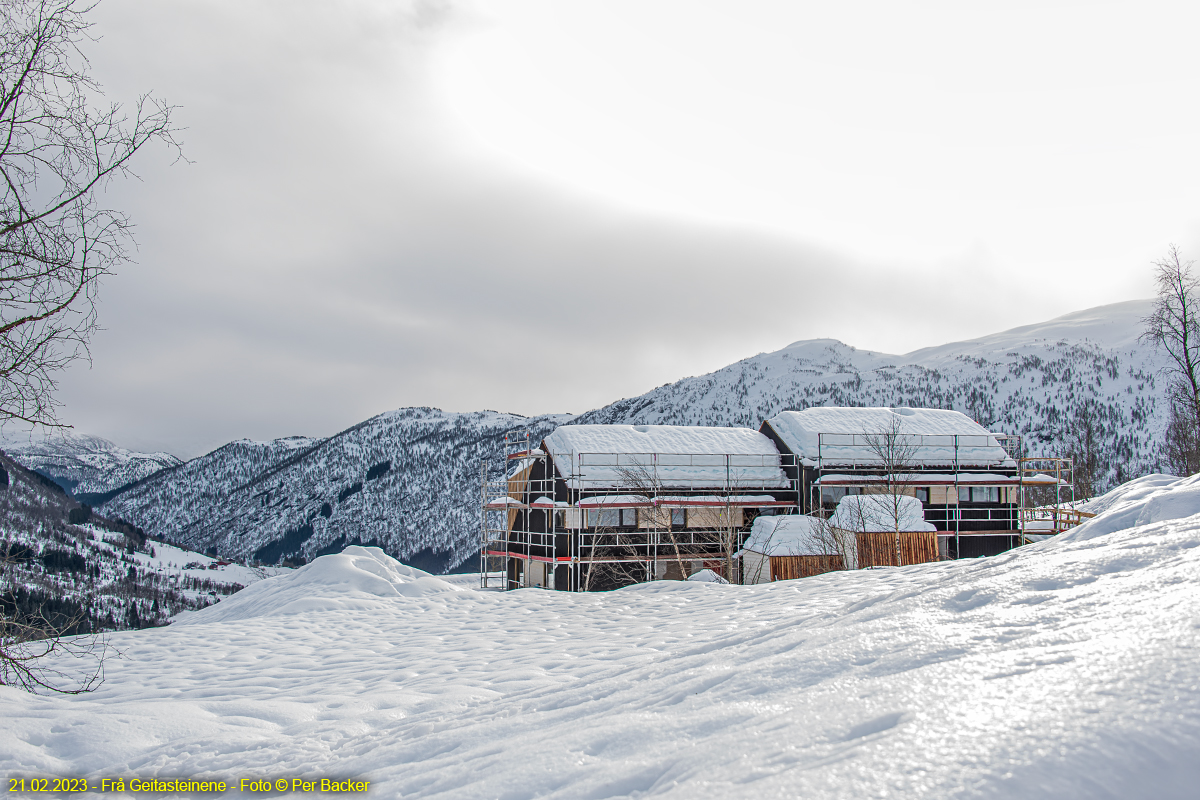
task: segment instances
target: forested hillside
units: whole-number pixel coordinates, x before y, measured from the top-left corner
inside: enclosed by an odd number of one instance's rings
[[[0,602],[7,613],[42,614],[53,625],[74,634],[166,624],[167,618],[181,611],[203,608],[257,578],[257,574],[243,567],[219,565],[211,558],[153,541],[137,526],[96,515],[86,506],[72,499],[61,487],[0,454]]]
[[[289,439],[263,443],[240,441],[157,475],[121,493],[103,506],[104,512],[131,519],[171,540],[194,549],[216,548],[220,555],[273,563],[306,559],[356,543],[379,545],[408,562],[434,571],[455,567],[475,553],[478,531],[481,462],[487,457],[497,474],[503,469],[503,437],[506,431],[529,426],[540,437],[571,417],[561,416],[530,418],[492,412],[453,414],[429,408],[408,408],[382,414],[326,439]]]

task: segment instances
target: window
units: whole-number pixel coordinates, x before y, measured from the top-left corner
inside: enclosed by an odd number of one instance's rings
[[[966,487],[960,486],[958,490],[959,496],[959,502],[988,503],[999,503],[999,487]]]
[[[588,510],[588,526],[593,528],[598,527],[618,527],[620,523],[619,510]]]
[[[822,487],[821,492],[821,500],[822,504],[829,504],[836,505],[847,493],[846,487],[837,487],[831,486],[829,487]]]
[[[929,488],[917,488],[915,491],[915,496],[917,500],[925,504],[929,502]]]
[[[631,509],[620,509],[620,525],[624,527],[637,527],[637,509]]]
[[[673,528],[682,528],[686,527],[686,509],[671,509],[671,524]]]

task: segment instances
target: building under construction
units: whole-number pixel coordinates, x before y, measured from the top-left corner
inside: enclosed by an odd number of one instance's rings
[[[1069,462],[1059,459],[1022,459],[1017,438],[991,433],[958,412],[928,409],[815,408],[800,412],[784,412],[763,423],[761,430],[674,426],[564,425],[538,443],[521,432],[506,436],[505,471],[490,475],[483,466],[481,569],[484,586],[529,587],[576,591],[602,590],[657,579],[684,579],[706,569],[728,580],[740,581],[739,555],[759,516],[806,515],[827,519],[846,496],[891,493],[917,498],[922,506],[929,544],[877,558],[852,559],[856,566],[878,566],[993,554],[1077,524],[1081,515],[1071,510]],[[806,555],[777,555],[779,578],[805,574],[786,562]]]

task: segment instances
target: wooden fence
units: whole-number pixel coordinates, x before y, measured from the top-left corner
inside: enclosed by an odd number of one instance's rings
[[[857,533],[858,568],[880,566],[896,566],[896,534],[892,531],[878,533]],[[936,532],[900,532],[900,546],[901,566],[939,561],[939,552]]]
[[[808,555],[804,556],[769,556],[770,566],[770,580],[774,581],[801,578],[844,569],[843,557],[839,555]]]

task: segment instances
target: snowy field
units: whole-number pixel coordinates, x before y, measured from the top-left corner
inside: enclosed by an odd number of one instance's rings
[[[129,553],[129,557],[145,570],[207,580],[215,583],[249,585],[265,578],[290,572],[290,568],[273,566],[251,567],[236,563],[232,563],[160,542],[155,541],[150,543],[154,551],[153,555],[140,552]],[[102,532],[95,532],[96,539],[101,539]],[[193,591],[187,593],[191,595],[203,594]]]
[[[112,635],[123,656],[113,661],[101,690],[81,697],[34,697],[0,686],[0,775],[11,776],[290,778],[370,779],[372,797],[502,798],[731,797],[760,798],[1192,798],[1200,796],[1200,519],[1200,494],[1191,482],[1153,477],[1113,498],[1103,514],[1070,534],[994,558],[895,569],[840,573],[753,587],[661,582],[604,594],[572,595],[534,590],[489,594],[420,574],[371,549],[355,548],[263,582],[166,628]]]

